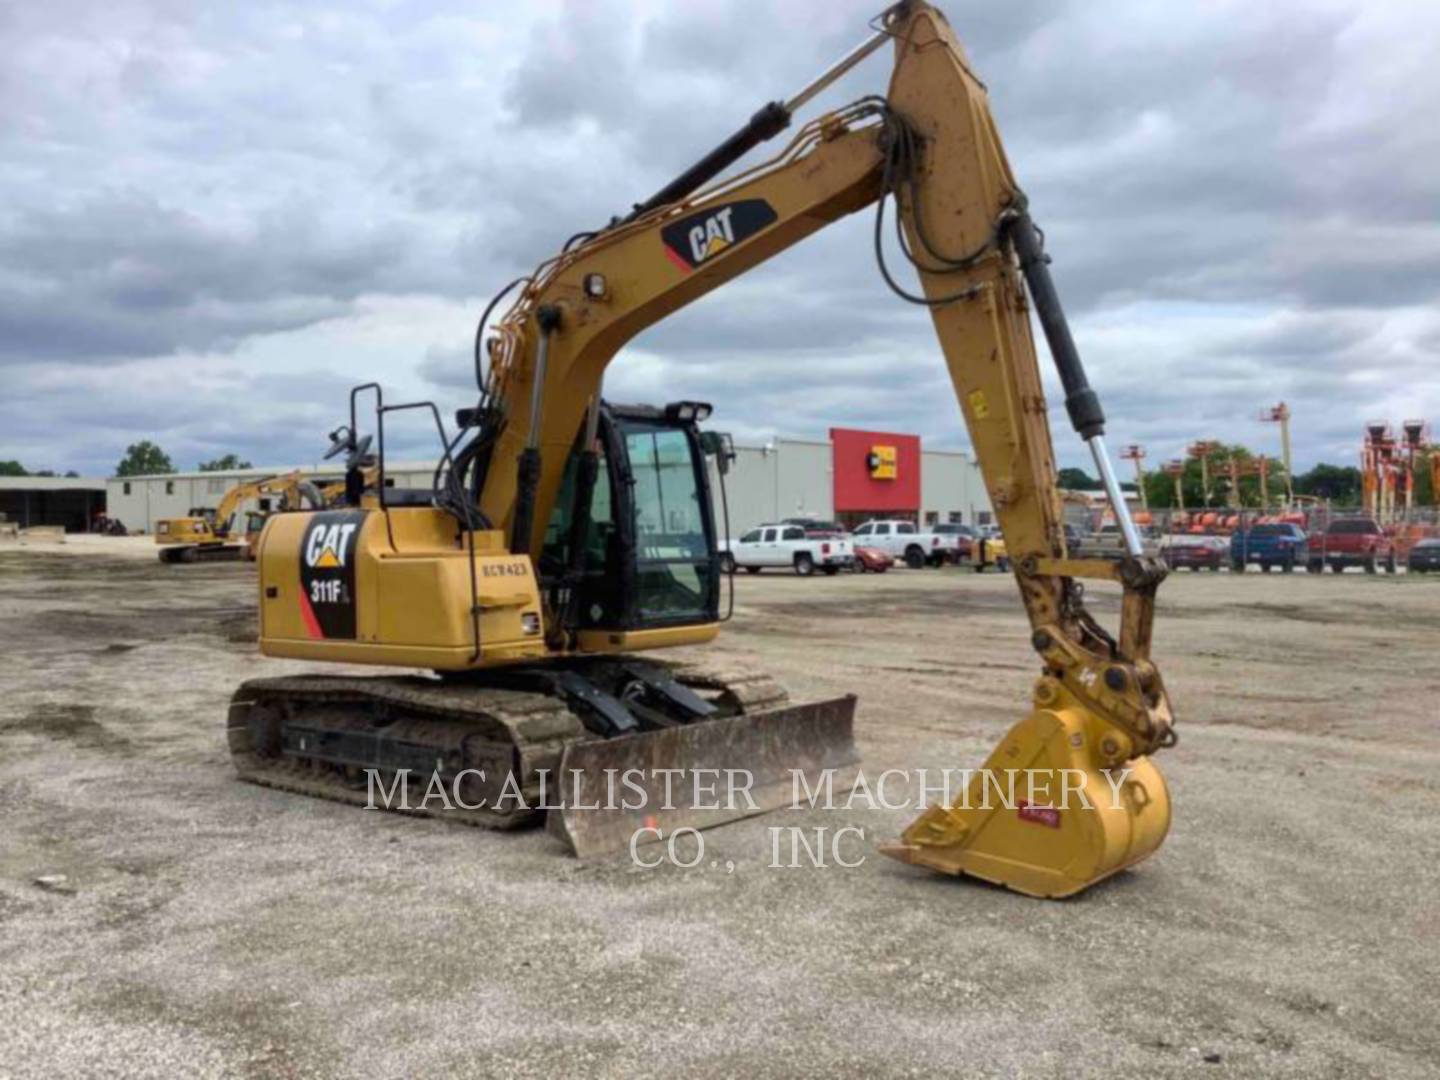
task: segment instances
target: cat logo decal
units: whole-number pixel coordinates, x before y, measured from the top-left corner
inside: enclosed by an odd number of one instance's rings
[[[677,267],[688,273],[707,261],[760,232],[778,220],[778,215],[768,202],[758,199],[749,199],[712,207],[669,224],[661,230],[661,239],[666,255]]]

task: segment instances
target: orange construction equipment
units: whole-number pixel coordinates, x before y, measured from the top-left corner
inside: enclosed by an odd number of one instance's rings
[[[1390,424],[1383,419],[1367,422],[1362,453],[1362,488],[1365,513],[1383,524],[1393,520],[1395,491],[1398,478],[1396,443]]]
[[[1416,477],[1420,457],[1429,445],[1429,431],[1427,421],[1416,419],[1404,421],[1402,425],[1404,457],[1398,459],[1404,475],[1404,508],[1407,522],[1414,508],[1415,498]]]

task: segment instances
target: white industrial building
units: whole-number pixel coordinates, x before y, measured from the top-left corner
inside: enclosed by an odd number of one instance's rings
[[[833,442],[820,440],[777,439],[762,446],[735,446],[736,458],[725,481],[731,531],[736,534],[763,523],[794,517],[834,520],[864,516],[836,509],[835,452]],[[920,506],[900,511],[876,510],[875,515],[915,518],[923,523],[954,522],[983,525],[991,521],[991,509],[978,465],[969,454],[958,451],[921,451]]]
[[[186,516],[195,508],[217,508],[227,491],[242,484],[299,470],[312,480],[343,479],[343,470],[331,462],[308,465],[287,465],[219,471],[178,473],[110,478],[105,482],[107,513],[125,524],[129,531],[153,533],[157,520]],[[427,487],[431,484],[434,465],[422,462],[397,462],[387,467],[387,487]],[[237,508],[242,512],[254,509],[265,511],[272,509],[270,498],[260,498]]]
[[[736,445],[736,458],[725,480],[730,531],[733,535],[761,523],[792,516],[843,520],[852,525],[865,514],[852,503],[836,509],[837,444],[832,441],[785,438],[758,445]],[[224,471],[109,478],[106,483],[108,512],[134,532],[153,532],[158,519],[183,516],[196,508],[216,508],[227,490],[236,485],[298,469],[315,479],[339,478],[342,474],[332,461],[314,465],[294,465]],[[969,453],[925,450],[918,454],[919,483],[910,480],[910,487],[918,491],[918,504],[875,510],[877,516],[908,517],[925,523],[950,522],[985,524],[991,520],[990,506],[978,467]],[[387,463],[387,487],[426,488],[432,484],[434,463],[414,461]],[[264,499],[238,509],[272,509]],[[717,516],[720,521],[719,492],[711,469]],[[842,461],[842,473],[854,463]],[[891,436],[875,435],[877,441]]]

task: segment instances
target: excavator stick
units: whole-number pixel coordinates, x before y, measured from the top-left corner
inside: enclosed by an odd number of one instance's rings
[[[662,840],[680,829],[704,829],[791,805],[802,780],[813,791],[828,773],[831,782],[851,783],[859,759],[852,734],[856,697],[847,697],[685,725],[613,739],[570,743],[563,752],[559,772],[563,782],[564,808],[548,813],[547,828],[581,857],[622,850],[631,844]]]
[[[1042,664],[1031,713],[1012,728],[956,800],[924,812],[884,854],[947,873],[972,875],[1033,896],[1070,896],[1155,852],[1168,831],[1170,810],[1164,782],[1148,755],[1174,743],[1173,719],[1159,674],[1148,659],[1154,595],[1166,569],[1145,553],[1104,446],[1105,413],[1085,373],[1048,267],[1043,239],[1004,152],[984,89],[944,15],[920,0],[892,7],[885,17],[897,50],[885,117],[887,154],[881,204],[893,195],[905,253],[920,276],[921,295],[906,292],[885,276],[898,296],[929,309],[1032,627],[1031,642]],[[1061,383],[1068,419],[1089,450],[1126,544],[1119,561],[1070,559],[1066,550],[1045,395],[1030,325],[1032,313],[1043,331]],[[1086,611],[1078,579],[1108,579],[1124,588],[1120,631],[1114,638]]]

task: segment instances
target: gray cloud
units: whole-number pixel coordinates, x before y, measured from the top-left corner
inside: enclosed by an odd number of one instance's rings
[[[781,5],[703,0],[682,5],[602,0],[531,9],[437,0],[399,10],[382,5],[216,5],[118,0],[108,5],[9,5],[0,20],[0,286],[0,457],[105,471],[135,437],[154,437],[183,460],[233,449],[255,459],[307,460],[344,407],[347,384],[378,376],[400,397],[438,392],[447,412],[472,394],[468,326],[490,291],[663,184],[770,99],[789,93],[865,34],[876,4]],[[1283,397],[1293,405],[1300,459],[1352,457],[1365,418],[1440,411],[1440,223],[1437,201],[1440,10],[1414,4],[1312,0],[1282,6],[1022,3],[951,9],[950,16],[990,90],[1012,160],[1048,236],[1056,275],[1110,417],[1114,442],[1145,441],[1158,461],[1197,437],[1273,442],[1254,414]],[[914,430],[939,446],[966,442],[926,313],[893,301],[876,276],[862,213],[639,336],[615,363],[609,385],[615,395],[713,398],[718,422],[741,433],[819,435],[836,423]],[[826,105],[884,88],[883,52],[836,87]],[[1058,432],[1062,460],[1082,462],[1073,440]]]

